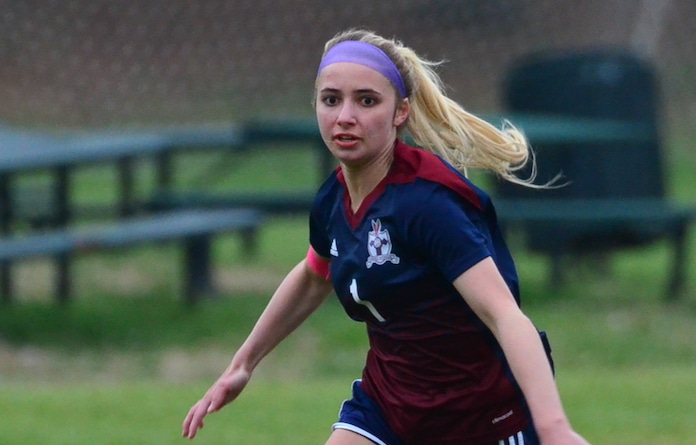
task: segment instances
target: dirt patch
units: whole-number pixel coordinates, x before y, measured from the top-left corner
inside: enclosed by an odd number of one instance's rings
[[[224,370],[232,356],[235,345],[211,345],[194,350],[128,351],[111,350],[95,351],[60,351],[28,345],[12,345],[0,340],[0,383],[15,381],[47,381],[118,380],[148,377],[178,382],[213,378]],[[179,292],[179,279],[175,265],[149,264],[116,262],[109,259],[96,258],[76,265],[75,298],[106,293],[117,297],[121,295],[147,295],[152,291],[161,291],[162,286],[172,286],[172,292]],[[215,285],[222,294],[271,296],[284,277],[284,273],[267,268],[248,266],[230,266],[214,270]],[[51,261],[32,261],[17,266],[16,285],[17,294],[21,296],[17,304],[40,300],[52,305],[55,272]]]
[[[180,293],[182,278],[177,261],[141,261],[136,258],[132,261],[125,261],[118,257],[95,256],[74,261],[72,276],[72,293],[75,298],[87,295],[103,294],[118,296],[148,295],[163,289],[168,289],[173,293]],[[216,268],[213,273],[214,284],[220,292],[239,294],[256,294],[267,295],[273,293],[284,277],[285,272],[257,266],[236,265]],[[14,269],[14,282],[16,299],[23,301],[49,301],[53,298],[56,279],[56,272],[53,262],[47,259],[39,259],[15,264]]]
[[[215,271],[215,277],[216,283],[221,291],[239,293],[266,294],[272,294],[285,277],[285,273],[265,268],[243,267],[226,268]]]
[[[195,350],[171,348],[158,351],[141,352],[112,350],[98,351],[79,351],[68,353],[31,346],[13,346],[0,341],[0,385],[15,382],[114,382],[135,379],[153,379],[178,383],[206,380],[211,382],[227,368],[237,345],[224,345],[212,344]],[[288,341],[288,345],[265,359],[254,374],[262,378],[279,380],[298,379],[306,375],[312,365],[311,357],[316,353],[317,339],[309,335],[299,335]]]

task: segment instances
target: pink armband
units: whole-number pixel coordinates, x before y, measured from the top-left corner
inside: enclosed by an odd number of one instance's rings
[[[330,278],[330,268],[329,270],[330,261],[319,256],[311,246],[310,246],[307,254],[306,261],[308,265],[313,271],[327,280],[331,279]]]

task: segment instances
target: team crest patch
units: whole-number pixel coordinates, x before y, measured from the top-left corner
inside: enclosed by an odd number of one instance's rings
[[[382,265],[389,261],[393,264],[399,264],[400,258],[391,252],[392,246],[388,230],[382,230],[381,221],[378,219],[371,221],[372,227],[372,231],[368,232],[368,240],[367,247],[369,255],[367,259],[366,265],[368,269],[372,267],[373,264]]]

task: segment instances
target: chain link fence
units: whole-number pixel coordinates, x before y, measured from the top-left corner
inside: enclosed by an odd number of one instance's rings
[[[473,112],[492,113],[500,111],[500,84],[512,62],[528,53],[543,50],[570,50],[589,47],[629,47],[653,63],[660,79],[667,136],[677,141],[693,141],[696,112],[696,47],[689,42],[695,34],[696,2],[685,0],[363,0],[205,0],[0,0],[0,124],[58,129],[237,122],[260,116],[312,116],[311,100],[313,80],[324,42],[338,31],[351,27],[367,27],[387,36],[395,36],[430,59],[447,61],[440,71],[453,97]]]

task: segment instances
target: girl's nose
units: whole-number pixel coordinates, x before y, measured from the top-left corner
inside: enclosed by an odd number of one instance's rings
[[[345,101],[341,106],[340,110],[337,117],[337,123],[340,125],[350,125],[355,124],[356,120],[355,112],[355,108],[351,102]]]

